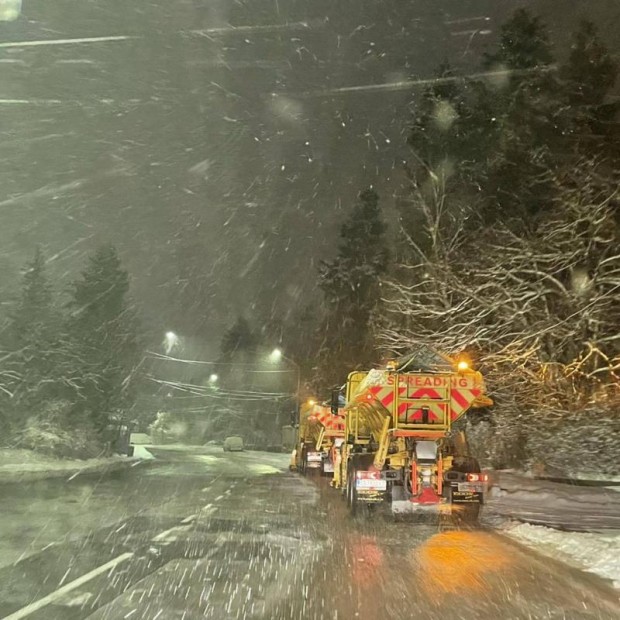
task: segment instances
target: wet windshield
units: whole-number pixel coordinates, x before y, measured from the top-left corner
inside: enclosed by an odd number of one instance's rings
[[[553,0],[0,0],[0,595],[0,618],[319,620],[430,618],[619,618],[620,532],[620,336],[620,37],[620,2]]]

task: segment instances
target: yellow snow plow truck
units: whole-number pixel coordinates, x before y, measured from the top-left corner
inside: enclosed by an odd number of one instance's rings
[[[301,406],[299,414],[298,437],[295,449],[292,456],[291,470],[295,470],[305,475],[312,472],[320,472],[323,476],[334,472],[334,449],[340,445],[344,436],[344,421],[341,415],[332,412],[329,407],[317,404],[313,401],[309,401]]]
[[[492,402],[486,395],[482,375],[463,361],[458,362],[425,348],[420,348],[416,353],[388,364],[385,369],[351,372],[346,383],[345,434],[333,483],[344,493],[352,515],[377,503],[390,502],[393,512],[408,512],[426,507],[450,511],[459,510],[473,518],[477,515],[487,489],[487,476],[481,473],[478,462],[469,455],[464,434],[453,432],[452,425],[471,408],[491,406]]]

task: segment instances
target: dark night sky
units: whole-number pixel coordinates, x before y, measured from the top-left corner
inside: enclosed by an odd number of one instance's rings
[[[212,342],[219,342],[222,329],[239,310],[284,314],[312,292],[317,259],[329,255],[340,223],[360,188],[374,183],[388,206],[401,181],[397,163],[407,156],[404,139],[409,106],[418,90],[336,92],[339,88],[429,77],[444,58],[458,67],[475,67],[481,51],[492,43],[502,21],[519,5],[537,8],[552,28],[558,49],[565,50],[568,34],[584,11],[601,26],[603,38],[614,48],[614,26],[620,18],[620,3],[610,0],[591,2],[557,0],[513,2],[506,0],[339,0],[149,0],[24,0],[21,18],[0,24],[0,124],[2,155],[0,195],[0,295],[6,308],[22,265],[40,243],[52,259],[49,266],[65,287],[87,254],[100,241],[115,242],[132,275],[135,300],[157,329],[179,323],[175,301],[185,264],[193,262],[209,284],[205,312],[213,326]],[[11,47],[10,42],[115,36],[125,38],[109,41]]]

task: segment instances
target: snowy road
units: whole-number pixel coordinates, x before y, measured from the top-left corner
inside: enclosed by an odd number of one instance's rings
[[[12,529],[6,532],[3,519],[0,579],[0,617],[42,619],[111,619],[238,618],[331,620],[413,618],[511,619],[530,618],[620,618],[617,594],[600,579],[535,554],[492,531],[440,531],[436,525],[379,520],[375,522],[351,522],[338,495],[326,486],[286,473],[287,457],[262,453],[225,454],[218,450],[159,451],[157,462],[102,480],[40,483],[3,489],[4,506],[10,506]]]

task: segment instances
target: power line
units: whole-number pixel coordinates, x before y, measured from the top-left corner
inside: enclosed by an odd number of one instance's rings
[[[146,351],[146,354],[163,361],[168,361],[182,363],[190,365],[202,365],[225,366],[260,366],[263,364],[255,363],[233,362],[210,361],[200,360],[189,360],[170,356],[151,351]],[[260,373],[293,373],[297,370],[287,369],[282,369],[280,370],[248,370],[245,372]]]

